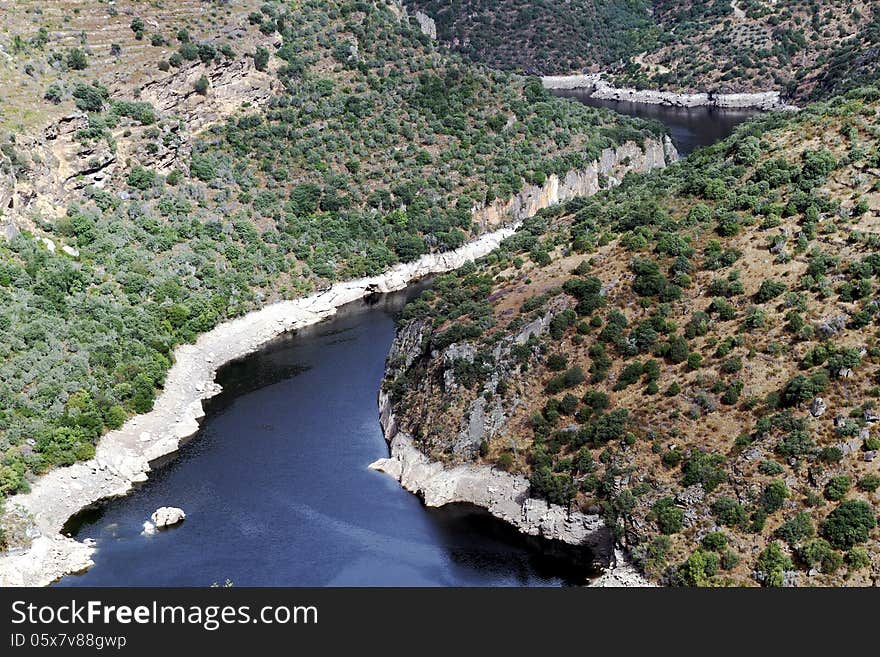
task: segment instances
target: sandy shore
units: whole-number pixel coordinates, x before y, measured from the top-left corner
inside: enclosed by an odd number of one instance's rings
[[[562,90],[585,89],[592,90],[591,96],[600,99],[662,105],[677,107],[712,107],[732,109],[787,110],[797,110],[798,108],[783,101],[780,92],[776,91],[745,93],[719,94],[708,92],[686,94],[655,90],[639,90],[632,88],[621,88],[615,87],[605,80],[602,74],[586,74],[565,76],[548,76],[541,78],[544,88]]]

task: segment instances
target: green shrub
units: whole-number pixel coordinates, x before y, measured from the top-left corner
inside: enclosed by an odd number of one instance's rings
[[[790,545],[794,545],[802,541],[807,538],[812,538],[815,534],[815,529],[808,512],[800,512],[782,524],[775,535]]]
[[[730,527],[742,527],[748,522],[748,515],[743,505],[729,497],[721,496],[711,504],[711,508],[712,512],[721,524]]]
[[[822,535],[834,546],[840,549],[848,549],[867,540],[870,532],[876,525],[876,519],[872,508],[867,502],[852,499],[844,501],[829,514],[822,526]]]
[[[782,508],[784,501],[788,498],[789,494],[788,488],[782,480],[775,480],[767,485],[762,492],[759,502],[761,506],[767,514],[771,514]]]
[[[86,53],[83,49],[77,48],[67,49],[66,62],[68,67],[73,70],[85,70],[88,66],[88,58]]]
[[[714,552],[698,549],[691,554],[686,561],[679,566],[677,570],[677,574],[680,585],[691,587],[701,587],[710,585],[712,577],[716,575],[720,564],[718,555]]]
[[[726,535],[722,532],[710,532],[701,539],[701,543],[702,547],[709,551],[720,552],[726,547],[728,540]]]
[[[843,499],[852,487],[852,480],[850,476],[846,475],[837,475],[830,479],[825,488],[825,495],[829,500],[836,501]]]
[[[683,481],[684,486],[690,486],[699,483],[707,493],[712,491],[719,485],[727,481],[727,473],[724,467],[724,458],[722,454],[701,452],[695,449],[682,465]]]
[[[779,543],[775,541],[769,544],[760,554],[756,564],[757,570],[764,575],[762,585],[774,587],[783,586],[784,572],[792,569],[793,565],[790,558],[784,553]]]
[[[807,542],[797,549],[797,557],[809,567],[814,568],[818,568],[824,573],[831,574],[838,570],[842,562],[842,558],[825,539],[818,538]]]
[[[155,172],[140,165],[135,165],[127,176],[127,182],[130,187],[143,191],[152,187],[156,181],[156,176]]]
[[[209,82],[208,78],[204,75],[202,75],[193,83],[193,87],[196,92],[201,95],[206,95],[209,87]]]
[[[77,83],[72,94],[74,98],[76,107],[82,111],[93,112],[100,112],[109,95],[109,93],[106,88],[98,84],[89,84]]]
[[[787,290],[786,285],[778,281],[770,280],[764,280],[761,284],[754,298],[756,303],[764,303],[781,295],[781,294]]]
[[[845,554],[845,561],[850,570],[854,571],[870,567],[871,565],[871,559],[867,551],[861,547],[853,547]]]
[[[673,497],[665,497],[655,503],[653,507],[653,511],[658,527],[662,534],[669,535],[682,531],[684,510],[676,506]]]
[[[268,50],[262,46],[258,46],[255,51],[254,56],[254,64],[257,71],[266,71],[270,56]]]
[[[875,492],[880,486],[880,475],[872,474],[867,474],[860,478],[858,485],[859,490],[866,492]]]

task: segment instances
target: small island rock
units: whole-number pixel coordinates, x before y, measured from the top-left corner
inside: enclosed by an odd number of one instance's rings
[[[185,519],[186,515],[182,509],[174,507],[161,507],[152,514],[151,519],[154,524],[157,528],[161,528],[173,525],[178,523]]]

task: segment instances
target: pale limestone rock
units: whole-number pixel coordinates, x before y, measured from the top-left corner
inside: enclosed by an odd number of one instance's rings
[[[600,74],[584,74],[567,76],[546,76],[542,78],[543,86],[548,89],[570,90],[575,89],[591,89],[591,96],[599,99],[634,102],[679,107],[694,107],[705,106],[723,108],[753,108],[763,110],[795,110],[799,109],[783,102],[779,91],[748,93],[718,94],[705,92],[686,94],[653,90],[639,90],[631,88],[615,88]]]
[[[438,507],[453,503],[468,503],[484,508],[494,516],[511,524],[525,534],[561,541],[569,544],[589,547],[600,562],[609,562],[613,536],[600,516],[585,514],[529,497],[529,482],[525,477],[508,473],[484,465],[466,464],[448,468],[441,463],[433,461],[416,447],[412,437],[398,429],[387,393],[383,390],[380,394],[380,421],[384,434],[390,445],[390,457],[373,462],[370,467],[394,477],[407,490],[420,496],[427,507]]]
[[[151,515],[151,519],[156,528],[162,528],[177,524],[186,518],[186,514],[182,509],[175,507],[160,507]]]

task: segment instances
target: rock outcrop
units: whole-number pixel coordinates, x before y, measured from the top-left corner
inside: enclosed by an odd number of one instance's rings
[[[561,90],[586,89],[591,91],[591,96],[598,99],[633,102],[681,107],[699,107],[703,106],[732,109],[787,110],[796,110],[797,108],[784,102],[779,91],[747,93],[718,94],[711,92],[694,93],[688,94],[654,90],[639,90],[632,88],[619,88],[612,86],[600,73],[568,76],[546,76],[541,79],[545,88]]]
[[[182,118],[192,135],[235,112],[246,102],[257,107],[271,98],[273,86],[278,82],[271,73],[256,70],[252,58],[245,57],[216,63],[211,66],[192,64],[183,67],[174,72],[145,84],[141,90],[141,99],[150,102],[159,112],[176,114]],[[203,74],[209,81],[208,90],[204,96],[195,91],[195,83]]]
[[[380,420],[384,434],[390,446],[390,457],[373,462],[370,467],[393,477],[407,490],[416,494],[430,507],[438,507],[452,503],[469,503],[485,508],[494,516],[511,524],[523,533],[590,548],[597,563],[608,564],[612,558],[613,537],[600,516],[573,511],[529,496],[529,482],[525,477],[504,472],[485,465],[465,464],[449,468],[437,461],[433,461],[417,448],[412,436],[398,429],[387,391],[382,391],[379,398]]]
[[[435,20],[422,11],[416,10],[413,16],[421,32],[432,40],[437,40],[438,34]],[[409,12],[403,0],[393,0],[391,4],[392,9],[400,20],[409,20]]]
[[[655,585],[644,577],[626,558],[621,550],[615,548],[612,562],[599,577],[590,584],[591,587],[609,588],[616,587],[654,587]]]
[[[481,227],[490,228],[511,220],[518,221],[534,215],[540,210],[577,197],[590,196],[600,191],[602,183],[601,175],[606,177],[608,187],[619,183],[624,173],[629,171],[642,172],[661,167],[678,159],[678,154],[670,139],[666,137],[662,141],[649,140],[642,146],[632,143],[626,143],[615,149],[604,149],[599,158],[582,170],[569,172],[562,180],[555,174],[550,175],[542,186],[532,185],[526,187],[519,193],[506,201],[497,200],[486,206],[478,206],[473,209],[474,218]]]
[[[162,528],[174,525],[180,523],[186,518],[186,514],[182,509],[175,507],[160,507],[151,515],[151,519],[156,528]]]

